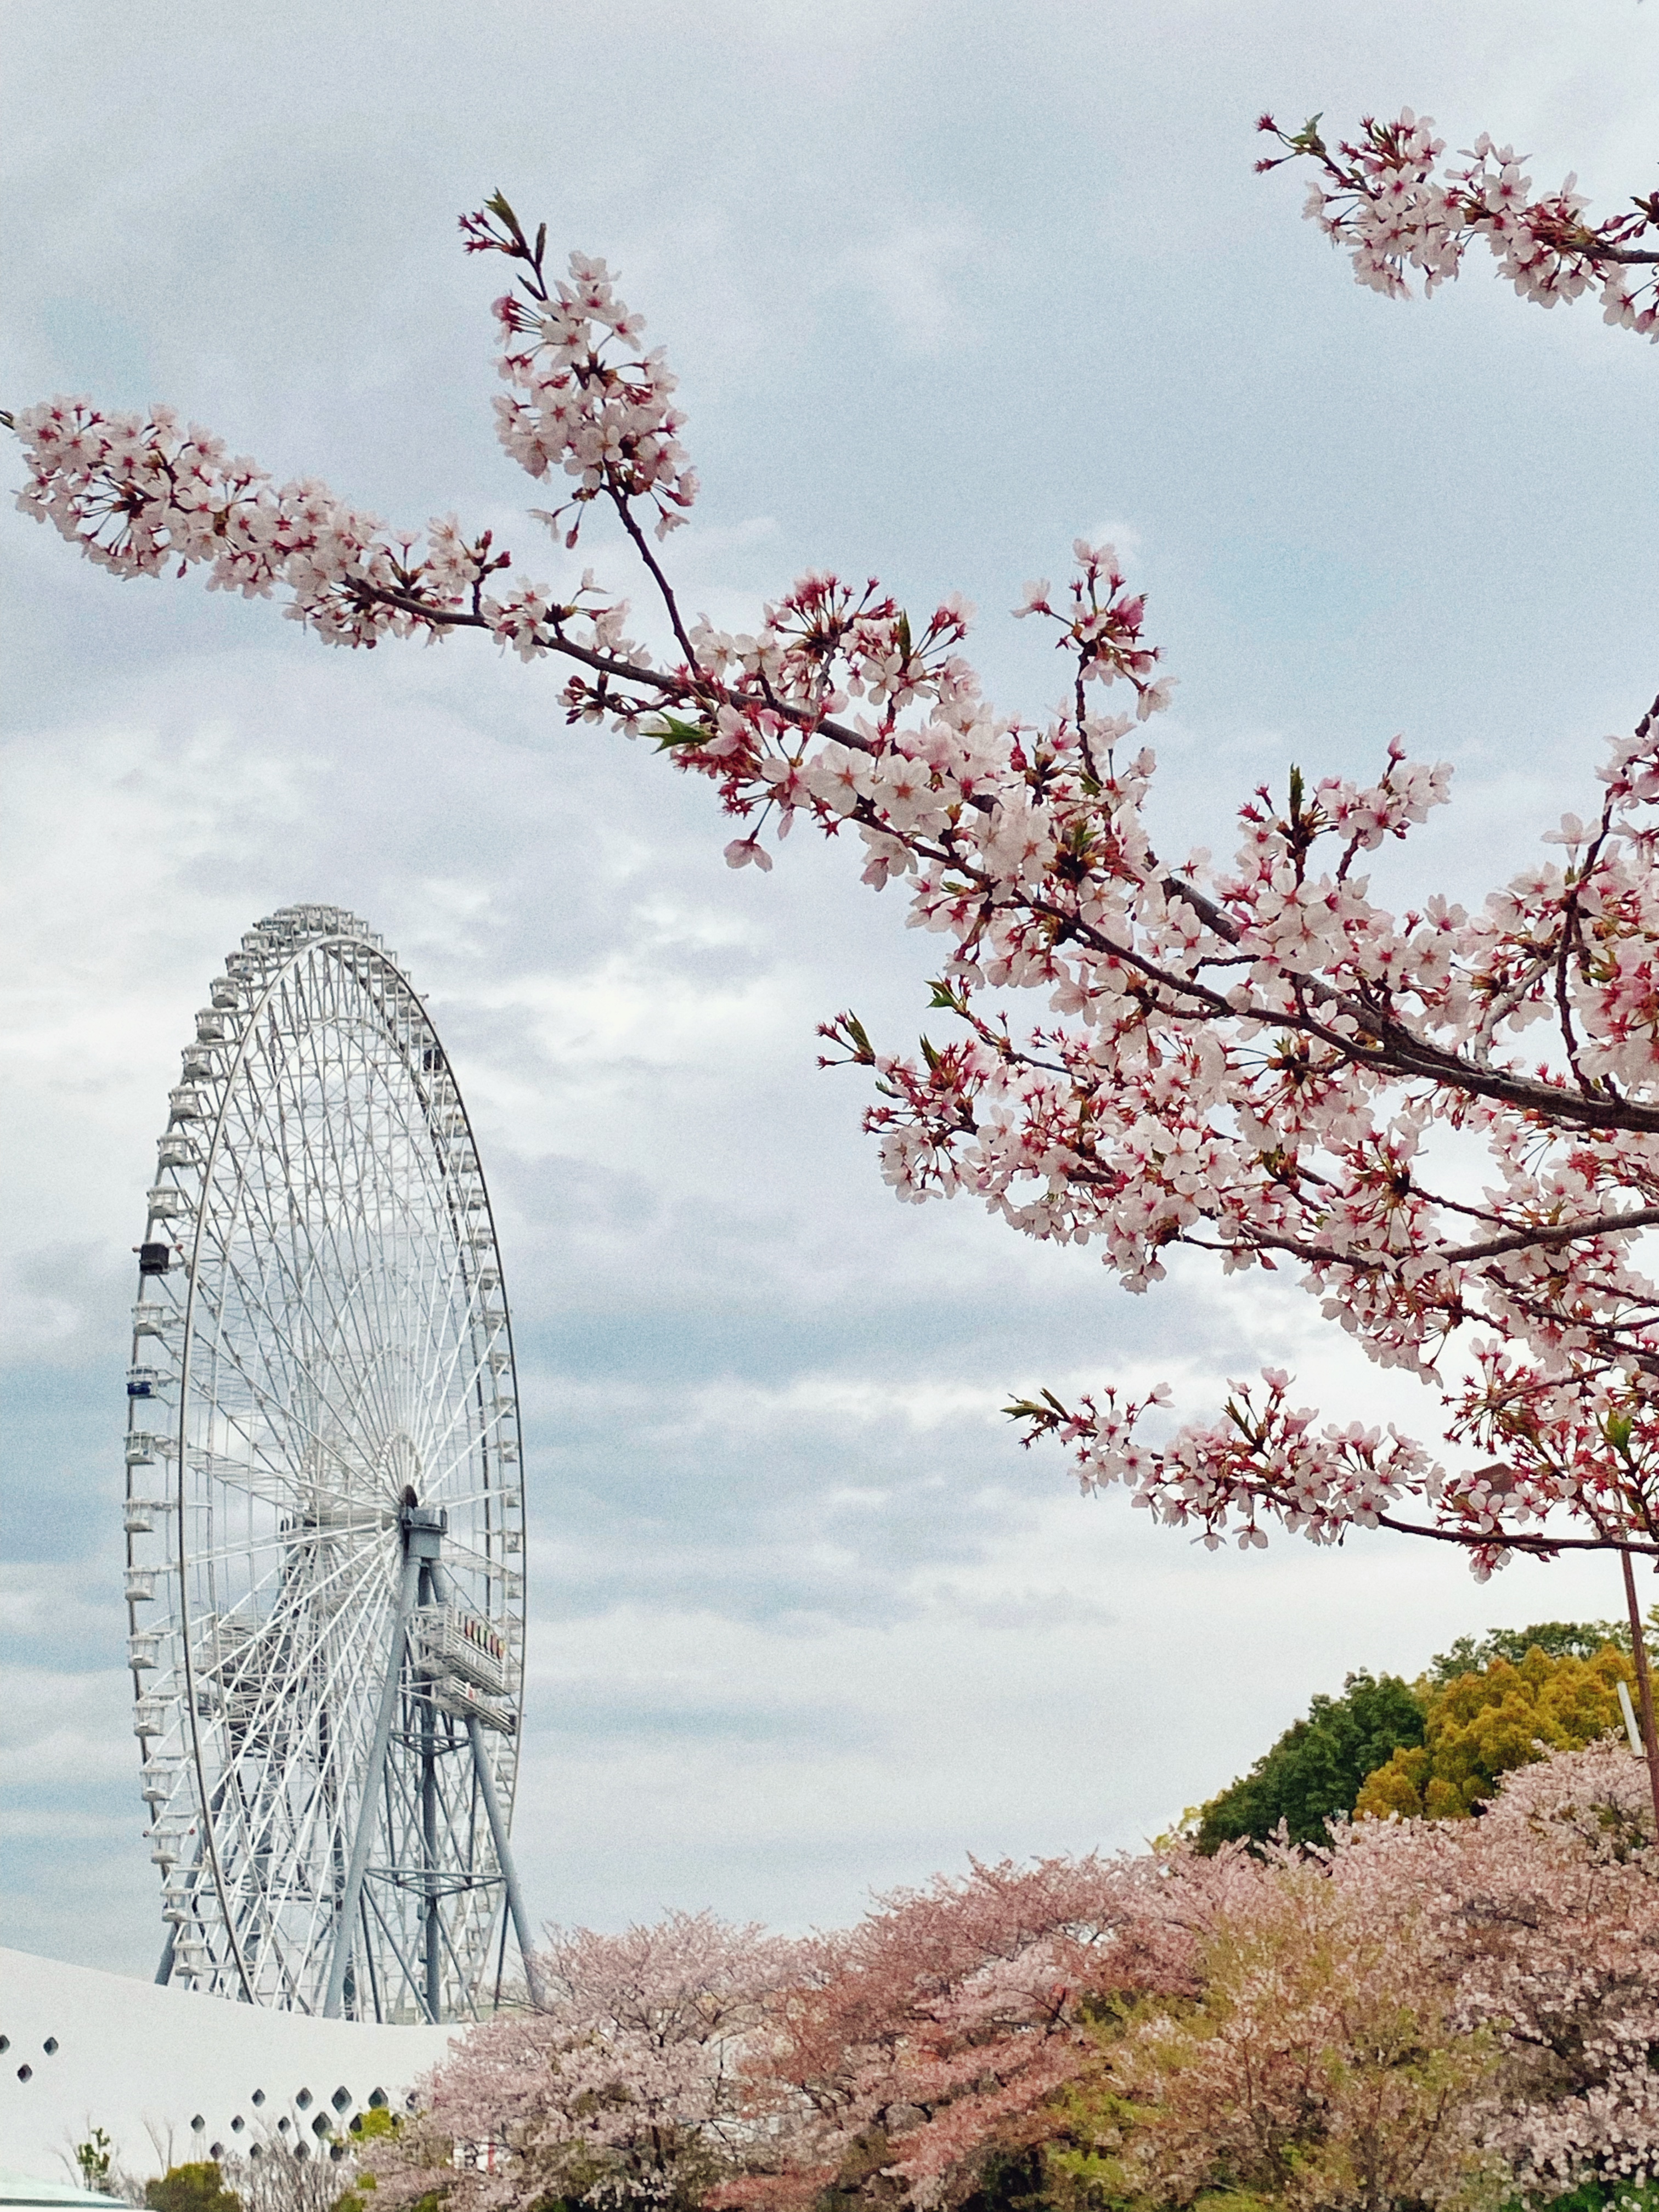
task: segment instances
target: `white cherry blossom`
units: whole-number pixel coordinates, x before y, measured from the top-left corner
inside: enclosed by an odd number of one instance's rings
[[[1425,1387],[1437,1444],[1295,1407],[1287,1376],[1237,1386],[1220,1415],[1171,1429],[1161,1398],[1018,1401],[1025,1432],[1067,1441],[1085,1487],[1121,1482],[1158,1520],[1257,1550],[1273,1523],[1328,1544],[1354,1526],[1407,1528],[1463,1547],[1483,1575],[1517,1548],[1547,1556],[1569,1544],[1659,1553],[1659,1295],[1641,1260],[1659,1213],[1659,702],[1609,747],[1599,807],[1545,834],[1561,858],[1520,872],[1471,914],[1427,890],[1403,913],[1377,904],[1360,859],[1406,839],[1449,798],[1449,773],[1389,742],[1374,781],[1290,775],[1244,798],[1231,858],[1165,860],[1148,827],[1157,759],[1129,737],[1169,704],[1170,679],[1115,549],[1079,539],[1066,587],[1029,583],[1017,612],[1049,625],[1066,681],[1054,709],[1030,720],[997,713],[963,652],[972,611],[953,593],[913,615],[879,584],[811,571],[766,606],[752,634],[686,618],[653,548],[696,498],[672,376],[602,261],[575,253],[556,281],[500,198],[462,224],[468,249],[507,258],[517,288],[499,302],[501,441],[532,478],[564,485],[564,504],[537,516],[573,544],[596,501],[626,533],[674,642],[656,659],[628,634],[629,604],[587,573],[567,600],[514,569],[510,554],[444,514],[421,534],[392,532],[312,478],[283,484],[168,410],[108,415],[85,398],[56,399],[15,418],[30,472],[19,503],[117,576],[204,570],[210,588],[285,598],[285,613],[337,646],[476,630],[524,660],[559,664],[566,717],[651,738],[680,770],[706,778],[738,830],[724,850],[732,869],[772,870],[772,842],[801,818],[840,839],[871,889],[894,891],[911,925],[939,939],[936,1027],[915,1059],[879,1051],[851,1013],[824,1024],[830,1054],[871,1070],[882,1176],[906,1201],[969,1194],[1023,1236],[1090,1247],[1131,1291],[1160,1280],[1171,1245],[1200,1249],[1229,1273],[1286,1269],[1372,1360]],[[1449,172],[1431,123],[1407,112],[1332,153],[1312,126],[1283,143],[1321,167],[1309,211],[1352,252],[1358,281],[1397,295],[1414,268],[1431,290],[1482,237],[1522,295],[1548,304],[1601,283],[1626,327],[1654,333],[1650,204],[1591,229],[1571,181],[1540,203],[1514,154],[1484,139]],[[1486,1159],[1473,1183],[1446,1142]]]

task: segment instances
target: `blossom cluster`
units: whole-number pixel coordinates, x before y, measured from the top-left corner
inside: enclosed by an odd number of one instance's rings
[[[805,574],[741,633],[687,619],[651,545],[695,495],[668,372],[601,263],[576,253],[558,283],[500,196],[463,223],[468,246],[512,260],[518,288],[497,306],[506,447],[535,478],[559,472],[573,488],[554,523],[605,501],[642,562],[674,643],[659,659],[625,634],[629,608],[586,575],[567,601],[507,570],[510,556],[447,517],[420,538],[389,534],[314,482],[282,486],[161,408],[138,419],[60,399],[16,418],[31,472],[21,504],[121,576],[206,564],[212,586],[291,594],[288,611],[337,644],[474,629],[522,658],[562,666],[566,716],[650,737],[680,770],[708,779],[734,827],[726,860],[764,870],[798,820],[854,848],[869,887],[902,886],[908,925],[940,940],[931,1006],[951,1026],[913,1058],[878,1050],[852,1013],[825,1024],[828,1054],[872,1070],[882,1172],[901,1200],[970,1194],[1023,1236],[1091,1246],[1131,1291],[1158,1282],[1176,1245],[1211,1253],[1227,1272],[1293,1267],[1326,1318],[1438,1398],[1442,1446],[1474,1446],[1487,1462],[1459,1468],[1411,1437],[1316,1423],[1277,1375],[1236,1394],[1219,1419],[1146,1443],[1144,1406],[1019,1401],[1026,1432],[1066,1438],[1086,1486],[1121,1480],[1161,1519],[1256,1548],[1273,1522],[1328,1543],[1355,1525],[1414,1528],[1465,1547],[1482,1575],[1515,1551],[1621,1546],[1659,1554],[1659,1428],[1647,1409],[1659,1363],[1659,1291],[1639,1261],[1659,1217],[1659,707],[1610,747],[1600,809],[1547,834],[1558,856],[1522,871],[1472,913],[1435,894],[1397,913],[1373,896],[1369,856],[1407,839],[1449,797],[1449,772],[1389,744],[1373,779],[1290,777],[1245,799],[1231,860],[1161,852],[1148,823],[1157,759],[1139,734],[1171,698],[1141,593],[1111,546],[1078,540],[1067,585],[1028,584],[1015,612],[1050,629],[1066,679],[1053,712],[1026,719],[996,711],[964,652],[973,611],[952,594],[915,617],[878,580]],[[1287,145],[1358,179],[1346,222],[1368,222],[1393,191],[1407,225],[1374,266],[1420,251],[1443,276],[1459,233],[1423,213],[1431,128],[1407,117],[1333,156],[1311,129]],[[1453,196],[1466,229],[1503,237],[1526,268],[1536,211],[1483,140],[1494,204],[1475,222],[1472,170]]]
[[[467,252],[499,252],[520,265],[516,288],[495,302],[501,343],[497,371],[516,394],[495,400],[498,434],[504,451],[534,478],[561,469],[576,485],[568,507],[543,518],[550,522],[603,496],[627,517],[629,501],[648,503],[659,539],[680,525],[696,496],[696,480],[676,436],[685,418],[672,402],[677,385],[660,349],[642,355],[638,343],[645,321],[618,300],[605,262],[573,252],[567,280],[548,284],[544,271],[545,226],[532,247],[506,199],[498,193],[483,210],[461,219]],[[568,545],[578,542],[580,511],[567,532]]]
[[[8,419],[24,447],[31,474],[17,503],[121,579],[207,566],[209,588],[267,598],[278,585],[292,594],[284,611],[333,644],[374,647],[383,636],[443,638],[461,620],[532,659],[556,639],[562,648],[647,669],[651,656],[624,633],[629,608],[599,592],[589,572],[567,604],[522,578],[495,592],[488,586],[513,563],[487,531],[465,538],[453,514],[430,520],[424,533],[395,534],[311,477],[276,484],[267,471],[168,408],[105,413],[84,398],[58,398]],[[557,469],[574,482],[569,501],[542,519],[554,525],[575,510],[564,542],[575,544],[584,507],[605,498],[642,546],[635,505],[650,508],[659,538],[679,522],[696,498],[696,479],[675,437],[683,418],[671,402],[676,382],[659,352],[635,360],[642,321],[617,299],[605,263],[573,252],[567,281],[545,282],[540,242],[532,255],[504,201],[464,220],[468,251],[495,249],[524,260],[521,291],[496,301],[500,374],[526,397],[497,398],[498,430],[505,450],[535,478]]]
[[[1264,170],[1300,155],[1313,159],[1324,173],[1309,190],[1304,211],[1334,243],[1349,247],[1358,281],[1392,298],[1408,295],[1407,270],[1420,272],[1425,296],[1458,273],[1469,245],[1482,240],[1520,296],[1547,307],[1597,289],[1606,322],[1659,342],[1659,249],[1643,240],[1659,236],[1659,195],[1634,201],[1631,212],[1592,226],[1583,219],[1586,202],[1571,173],[1555,192],[1532,198],[1532,179],[1521,173],[1526,158],[1482,133],[1457,164],[1438,167],[1446,143],[1435,136],[1433,120],[1407,109],[1388,122],[1365,118],[1359,139],[1330,149],[1319,134],[1316,118],[1295,133],[1283,132],[1268,115],[1257,125],[1290,149],[1258,164]]]
[[[333,645],[374,647],[383,637],[447,637],[456,617],[465,615],[516,648],[546,625],[559,628],[593,646],[638,653],[620,633],[628,609],[606,604],[586,578],[569,605],[556,605],[545,592],[524,585],[499,598],[484,593],[485,580],[511,562],[486,532],[468,542],[453,516],[434,520],[424,534],[391,535],[375,517],[355,509],[315,478],[276,484],[268,473],[198,425],[182,428],[172,409],[104,412],[85,398],[61,398],[19,411],[12,423],[27,457],[30,476],[16,502],[113,575],[124,580],[206,567],[208,588],[266,599],[280,586],[291,594],[283,611]]]

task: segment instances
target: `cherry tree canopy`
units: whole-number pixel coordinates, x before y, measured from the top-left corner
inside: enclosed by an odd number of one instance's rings
[[[789,1976],[795,1948],[754,1926],[735,1928],[708,1913],[680,1913],[614,1935],[552,1929],[539,1963],[544,1999],[533,2013],[501,2013],[457,2042],[454,2057],[430,2076],[420,2113],[370,2153],[380,2173],[376,2202],[394,2209],[428,2202],[438,2180],[453,2176],[455,2143],[497,2146],[511,2154],[498,2163],[485,2157],[460,2184],[460,2201],[474,2212],[555,2197],[572,2203],[694,2206],[702,2202],[745,2135],[739,2070],[767,1999]]]
[[[365,2150],[387,2207],[443,2199],[456,2212],[506,2212],[556,2196],[590,2206],[714,2203],[732,2212],[805,2212],[816,2204],[951,2208],[975,2197],[993,2159],[1036,2155],[1051,2203],[1182,2203],[1223,2187],[1310,2212],[1397,2203],[1459,2209],[1656,2177],[1659,2097],[1649,2056],[1659,2024],[1650,1957],[1659,1934],[1659,1884],[1641,1765],[1613,1740],[1507,1774],[1480,1820],[1335,1821],[1328,1844],[1196,1854],[1185,1841],[1142,1856],[999,1863],[881,1898],[856,1928],[793,1946],[687,1915],[616,1937],[556,1931],[544,1970],[556,1994],[549,2012],[484,2023],[432,2077],[420,2116]],[[494,2156],[457,2160],[456,2143],[493,2147]]]
[[[514,571],[509,554],[448,515],[416,534],[390,532],[313,479],[283,485],[168,410],[110,416],[83,399],[57,399],[15,418],[32,471],[21,503],[118,576],[207,567],[210,588],[289,595],[286,612],[336,645],[480,630],[522,657],[565,665],[567,715],[652,738],[681,770],[707,776],[740,829],[726,858],[764,870],[798,817],[855,847],[867,884],[903,884],[910,923],[944,940],[932,1005],[957,1026],[912,1060],[879,1051],[851,1013],[825,1025],[831,1053],[873,1069],[883,1172],[902,1199],[970,1193],[1025,1236],[1091,1244],[1132,1291],[1157,1280],[1171,1243],[1212,1251],[1228,1272],[1293,1265],[1327,1317],[1435,1394],[1456,1465],[1397,1429],[1316,1421],[1275,1370],[1160,1443],[1142,1433],[1162,1395],[1020,1401],[1017,1415],[1073,1445],[1085,1487],[1121,1481],[1160,1520],[1258,1547],[1273,1520],[1327,1544],[1354,1525],[1401,1528],[1465,1547],[1481,1576],[1516,1549],[1610,1548],[1659,1556],[1659,1293],[1641,1265],[1641,1233],[1659,1224],[1658,710],[1609,745],[1599,800],[1546,835],[1557,853],[1468,911],[1426,891],[1399,915],[1373,901],[1365,860],[1447,801],[1450,775],[1389,744],[1371,782],[1303,776],[1246,797],[1232,860],[1157,849],[1146,814],[1157,763],[1135,734],[1170,696],[1144,603],[1111,546],[1079,541],[1066,585],[1028,584],[1018,612],[1052,625],[1066,675],[1059,708],[1029,720],[994,710],[963,653],[971,611],[955,597],[915,617],[877,582],[806,574],[741,635],[687,618],[657,550],[696,499],[671,373],[600,261],[574,254],[559,279],[500,194],[462,224],[467,250],[506,257],[516,287],[498,302],[501,441],[528,473],[563,495],[538,517],[574,547],[596,501],[621,522],[673,638],[665,656],[629,635],[630,606],[589,574],[564,601]],[[1483,238],[1522,296],[1551,306],[1596,287],[1609,323],[1656,338],[1656,202],[1592,227],[1571,185],[1535,200],[1515,155],[1485,138],[1449,167],[1431,124],[1407,112],[1332,152],[1313,124],[1280,143],[1317,169],[1309,207],[1366,283],[1397,295],[1415,269],[1431,291]],[[1020,991],[1041,994],[1036,1019],[1015,1020]]]

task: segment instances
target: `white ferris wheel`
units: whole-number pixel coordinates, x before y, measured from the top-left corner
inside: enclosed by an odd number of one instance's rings
[[[508,1846],[523,1673],[524,1493],[512,1337],[489,1198],[465,1110],[434,1029],[393,954],[354,915],[328,906],[295,906],[263,921],[228,958],[183,1054],[149,1199],[128,1382],[126,1600],[142,1784],[167,1932],[157,1979],[266,2006],[380,2021],[459,2021],[489,2010],[500,1993],[509,1916],[528,1972],[530,1931]]]

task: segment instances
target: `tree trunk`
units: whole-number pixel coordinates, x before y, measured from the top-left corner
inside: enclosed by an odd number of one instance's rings
[[[1656,1841],[1659,1843],[1659,1738],[1656,1735],[1651,1678],[1630,1552],[1623,1550],[1620,1556],[1632,1641],[1632,1656],[1638,1685],[1641,1726],[1656,1822]]]

